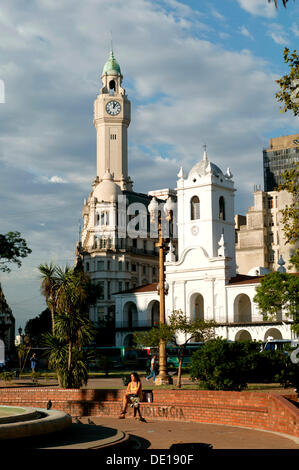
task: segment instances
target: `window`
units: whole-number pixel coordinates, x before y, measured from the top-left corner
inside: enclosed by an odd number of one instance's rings
[[[107,286],[107,298],[110,299],[111,295],[111,283],[112,282],[108,281]]]
[[[147,267],[145,266],[143,266],[143,274],[147,274]]]
[[[122,291],[123,287],[122,282],[119,282],[118,284],[119,288],[119,291]]]
[[[105,311],[103,307],[99,308],[98,309],[98,322],[100,322],[104,321],[105,317]]]
[[[274,207],[273,202],[273,197],[269,196],[271,197],[268,197],[268,209],[270,209]]]
[[[105,296],[105,285],[104,281],[99,281],[98,280],[97,285],[99,289],[100,295],[98,297],[99,300],[104,300]]]
[[[104,262],[102,259],[101,261],[97,261],[97,270],[99,271],[103,271],[104,269]]]
[[[222,220],[226,220],[225,217],[225,203],[224,198],[222,195],[219,199],[219,219]]]
[[[88,262],[86,262],[86,271],[89,271],[90,269],[90,263]]]
[[[110,140],[116,140],[117,139],[117,135],[115,134],[110,134]]]
[[[128,280],[125,284],[126,286],[126,290],[129,290],[130,288],[130,283]]]
[[[100,218],[100,222],[101,226],[108,225],[109,225],[109,212],[107,211],[103,211],[102,213],[101,211]]]
[[[198,197],[197,196],[193,196],[191,200],[191,220],[196,220],[200,218],[200,202]]]
[[[119,261],[118,264],[119,271],[122,271],[123,269],[123,265],[122,261]]]
[[[137,270],[136,264],[132,264],[132,271],[134,272],[138,271]]]
[[[130,269],[130,263],[128,262],[126,262],[126,270],[129,271]]]

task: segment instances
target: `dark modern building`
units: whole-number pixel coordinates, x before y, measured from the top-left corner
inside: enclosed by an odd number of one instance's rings
[[[269,148],[263,150],[264,185],[264,192],[274,191],[283,181],[282,175],[285,171],[295,167],[299,160],[299,134],[293,134],[295,135],[284,136],[270,139]]]

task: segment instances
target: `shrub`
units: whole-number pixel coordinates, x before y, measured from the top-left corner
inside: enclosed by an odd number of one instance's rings
[[[38,381],[41,377],[41,373],[39,372],[35,372],[35,371],[31,373],[31,379],[34,384],[38,384]]]
[[[0,374],[0,378],[6,382],[8,382],[12,381],[15,375],[14,372],[10,371],[5,371]]]
[[[258,347],[241,342],[234,342],[230,343],[220,338],[217,338],[208,342],[191,356],[190,376],[193,381],[198,381],[200,386],[209,390],[234,390],[239,391],[246,388],[250,370],[248,358],[250,349],[254,350]]]

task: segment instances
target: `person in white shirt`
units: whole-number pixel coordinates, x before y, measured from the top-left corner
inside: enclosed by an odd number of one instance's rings
[[[156,361],[157,356],[155,355],[154,354],[151,360],[150,373],[146,378],[147,382],[152,376],[153,380],[153,383],[155,383],[156,371],[155,373]]]

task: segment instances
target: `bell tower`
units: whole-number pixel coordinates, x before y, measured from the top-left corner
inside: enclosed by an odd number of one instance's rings
[[[128,174],[128,151],[127,130],[130,123],[130,103],[122,86],[122,76],[120,67],[114,56],[112,48],[111,49],[110,56],[103,69],[101,77],[102,83],[102,87],[94,103],[94,123],[97,133],[97,177],[100,183],[107,170],[112,174],[113,180],[119,186],[121,190],[132,190],[132,182]]]

